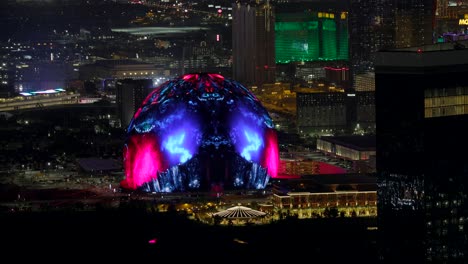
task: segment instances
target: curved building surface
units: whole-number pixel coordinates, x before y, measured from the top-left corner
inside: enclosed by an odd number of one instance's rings
[[[264,189],[270,177],[276,177],[279,164],[278,143],[272,120],[267,111],[250,91],[238,82],[227,79],[218,74],[201,73],[199,74],[188,74],[164,83],[149,94],[135,114],[129,125],[123,155],[125,178],[121,183],[122,187],[128,189],[138,189],[149,192],[210,191],[220,192],[225,189]]]

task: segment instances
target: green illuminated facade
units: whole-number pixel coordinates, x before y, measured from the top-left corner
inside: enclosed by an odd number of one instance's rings
[[[276,14],[275,31],[275,49],[276,63],[288,63],[294,61],[317,61],[340,60],[348,60],[348,40],[347,15],[316,12],[314,13],[296,13]]]
[[[312,61],[319,60],[320,55],[319,38],[318,21],[311,21],[307,22],[275,22],[275,47],[276,63],[285,63],[291,61]]]

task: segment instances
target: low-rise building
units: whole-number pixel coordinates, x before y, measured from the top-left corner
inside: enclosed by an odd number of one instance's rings
[[[327,217],[332,215],[331,210],[340,216],[347,217],[369,217],[377,215],[377,189],[376,178],[371,174],[336,174],[334,175],[316,175],[304,176],[299,179],[292,179],[276,181],[272,183],[273,187],[272,202],[276,217],[289,216],[293,215],[302,218]]]

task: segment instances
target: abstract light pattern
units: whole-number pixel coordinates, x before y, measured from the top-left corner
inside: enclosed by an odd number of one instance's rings
[[[165,149],[169,151],[172,155],[173,156],[178,156],[180,153],[179,163],[183,163],[193,156],[192,155],[187,148],[186,150],[183,146],[184,141],[185,137],[185,132],[184,132],[173,135],[170,135],[167,139],[167,140],[163,142],[163,149]]]
[[[157,172],[167,169],[167,165],[166,165],[159,149],[158,140],[152,134],[136,134],[131,137],[125,145],[123,154],[124,156],[123,160],[125,169],[126,180],[122,184],[123,187],[134,189],[149,181],[157,176]]]
[[[254,132],[250,131],[246,129],[245,131],[244,129],[244,134],[247,141],[247,144],[243,149],[240,155],[249,161],[253,160],[252,159],[251,151],[253,154],[258,153],[259,148],[263,145],[263,143],[258,134]]]
[[[266,145],[264,153],[264,156],[261,162],[261,165],[266,168],[267,168],[268,173],[271,177],[276,178],[278,174],[279,165],[280,163],[279,154],[279,150],[277,140],[277,136],[274,130],[268,130],[265,135],[266,141]]]
[[[138,189],[149,192],[170,192],[196,190],[214,190],[218,192],[224,189],[261,189],[265,187],[270,177],[277,177],[279,162],[278,143],[272,120],[266,110],[259,101],[246,87],[235,81],[227,79],[218,74],[204,73],[186,75],[166,82],[150,93],[136,112],[129,126],[124,149],[124,159],[125,179],[121,184],[123,188]]]

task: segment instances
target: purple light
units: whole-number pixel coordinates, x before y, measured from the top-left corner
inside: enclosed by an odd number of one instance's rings
[[[186,113],[187,112],[181,106],[178,110],[164,120],[161,120],[159,127],[168,132],[161,134],[161,151],[165,157],[167,157],[169,167],[183,163],[190,159],[196,152],[199,146],[197,139],[201,134],[199,126],[201,125],[196,122],[196,118],[192,117]]]
[[[232,139],[235,143],[235,147],[237,152],[244,158],[249,161],[260,163],[261,154],[264,149],[265,145],[264,138],[264,126],[263,119],[254,114],[245,106],[239,106],[239,112],[233,114],[230,124],[231,126],[231,135]]]
[[[181,132],[179,133],[174,135],[170,135],[162,144],[163,148],[164,149],[168,150],[170,152],[171,156],[179,156],[179,162],[182,163],[186,162],[186,161],[192,157],[192,154],[187,149],[183,147],[184,143],[185,136],[185,132]]]
[[[247,129],[246,130],[245,128],[244,133],[246,139],[246,143],[247,145],[242,149],[241,154],[244,158],[250,161],[252,160],[252,159],[252,155],[254,155],[258,155],[258,151],[259,149],[263,144],[263,142],[257,133],[254,132]],[[253,153],[252,154],[251,156],[251,151]]]

